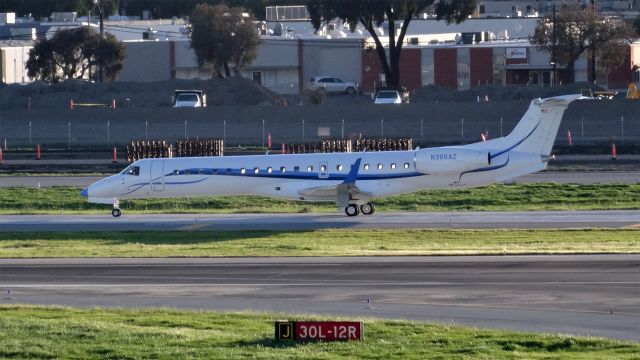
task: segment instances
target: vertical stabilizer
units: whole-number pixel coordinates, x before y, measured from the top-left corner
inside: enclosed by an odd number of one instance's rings
[[[531,102],[529,108],[520,121],[510,134],[505,138],[505,142],[511,145],[509,150],[512,150],[543,155],[548,157],[553,146],[564,112],[571,102],[581,97],[581,95],[567,95],[544,99],[536,99]]]

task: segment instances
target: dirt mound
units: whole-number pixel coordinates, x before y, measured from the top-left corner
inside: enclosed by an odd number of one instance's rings
[[[582,89],[603,90],[602,88],[590,83],[583,82],[581,83],[571,84],[554,87],[543,87],[536,85],[512,85],[508,86],[488,85],[479,85],[470,90],[461,91],[448,89],[431,85],[423,87],[412,93],[411,98],[411,102],[455,102],[482,101],[487,97],[491,101],[516,100],[528,100],[536,98],[542,98],[561,95],[580,93]]]
[[[76,80],[68,80],[58,84],[51,85],[38,81],[25,85],[12,84],[0,88],[0,110],[9,110],[26,109],[29,105],[34,109],[63,109],[68,107],[71,99],[77,104],[88,104],[96,106],[111,105],[114,99],[118,107],[166,107],[171,106],[171,98],[175,89],[197,89],[204,90],[207,95],[207,102],[209,106],[222,105],[236,105],[281,104],[283,100],[281,96],[263,87],[251,80],[236,76],[225,79],[197,80],[174,80],[148,83],[128,82],[93,83]]]

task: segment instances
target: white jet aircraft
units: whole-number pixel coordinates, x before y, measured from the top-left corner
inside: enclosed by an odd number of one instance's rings
[[[119,200],[224,195],[260,195],[295,200],[336,202],[339,211],[343,209],[348,216],[371,215],[375,210],[372,199],[422,190],[480,186],[513,178],[545,169],[564,111],[573,100],[580,99],[581,95],[567,95],[550,98],[533,100],[524,116],[508,136],[462,146],[448,146],[402,151],[273,155],[147,159],[134,162],[120,173],[101,180],[82,190],[81,194],[93,203],[113,204],[112,216],[117,217],[121,215]]]

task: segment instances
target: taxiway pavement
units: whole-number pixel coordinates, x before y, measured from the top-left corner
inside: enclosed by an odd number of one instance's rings
[[[245,310],[293,313],[316,313],[363,317],[398,318],[530,331],[579,334],[640,341],[640,255],[562,255],[558,256],[514,256],[305,258],[89,259],[0,259],[0,303],[54,304],[84,307],[170,307],[220,310],[224,311]]]
[[[9,215],[0,217],[0,231],[203,231],[226,230],[311,230],[331,228],[348,229],[375,229],[432,228],[455,229],[496,229],[500,228],[513,229],[583,228],[640,228],[640,210],[584,211],[530,211],[508,212],[396,212],[376,213],[370,216],[347,217],[342,213],[307,214],[126,214],[114,219],[105,208],[105,215]]]

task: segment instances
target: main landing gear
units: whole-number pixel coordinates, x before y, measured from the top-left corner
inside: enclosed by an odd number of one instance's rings
[[[345,208],[345,212],[347,216],[351,217],[353,216],[357,216],[360,212],[364,215],[370,215],[374,213],[375,212],[375,208],[373,204],[371,203],[367,203],[359,206],[356,204],[350,204],[346,207]]]
[[[121,216],[121,209],[120,211],[119,201],[116,199],[114,202],[113,206],[112,215],[113,217],[117,217],[116,218]]]

